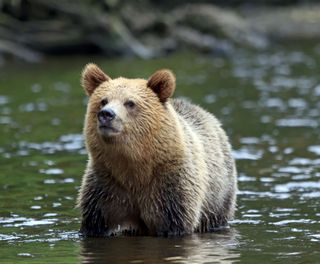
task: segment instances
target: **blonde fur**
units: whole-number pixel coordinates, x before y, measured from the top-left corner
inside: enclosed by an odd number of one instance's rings
[[[175,88],[175,76],[168,70],[161,70],[152,75],[149,80],[118,78],[113,80],[100,76],[107,76],[100,70],[91,65],[85,72],[83,79],[95,81],[83,81],[85,88],[90,95],[85,122],[84,131],[89,158],[87,167],[79,194],[78,202],[82,215],[81,233],[91,236],[116,234],[118,230],[132,234],[161,235],[190,233],[194,231],[206,232],[227,224],[228,219],[232,218],[234,214],[237,187],[235,163],[231,155],[231,149],[227,137],[220,124],[213,115],[194,105],[183,100],[170,100]],[[121,134],[114,137],[106,137],[98,133],[97,118],[101,100],[107,97],[111,105],[117,107],[117,114],[123,128]],[[123,105],[127,99],[134,100],[137,106],[132,112],[128,111]],[[93,83],[97,86],[92,90]],[[92,77],[89,72],[93,69]]]

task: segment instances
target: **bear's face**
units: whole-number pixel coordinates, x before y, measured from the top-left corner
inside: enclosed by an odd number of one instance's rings
[[[159,116],[162,112],[166,111],[165,104],[169,97],[173,94],[175,87],[175,76],[168,70],[160,70],[153,74],[148,80],[140,79],[130,79],[122,78],[112,79],[94,64],[88,64],[85,68],[82,75],[82,84],[89,98],[87,122],[94,126],[99,134],[105,138],[118,138],[125,137],[130,142],[130,138],[137,139],[141,139],[156,129],[159,125]]]

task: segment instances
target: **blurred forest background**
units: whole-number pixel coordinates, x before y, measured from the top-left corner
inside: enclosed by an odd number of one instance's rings
[[[275,41],[293,41],[299,39],[320,39],[320,5],[317,0],[222,0],[218,1],[148,0],[127,1],[121,0],[61,0],[57,1],[47,0],[0,0],[0,61],[16,58],[31,62],[41,61],[47,54],[103,54],[109,57],[120,56],[135,56],[143,58],[148,58],[160,56],[185,48],[208,53],[231,54],[237,46],[259,49],[263,49]]]

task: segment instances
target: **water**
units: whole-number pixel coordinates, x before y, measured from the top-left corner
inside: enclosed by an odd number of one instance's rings
[[[294,45],[279,46],[262,52],[240,50],[231,58],[216,58],[183,53],[167,58],[147,61],[139,60],[102,60],[98,58],[53,58],[40,65],[10,64],[0,72],[0,123],[1,127],[0,150],[0,263],[9,263],[177,263],[319,263],[320,255],[320,144],[319,136],[320,96],[320,47],[312,43],[298,43]],[[130,237],[95,239],[83,239],[77,235],[80,223],[78,210],[74,206],[83,171],[86,163],[86,153],[81,135],[86,99],[79,84],[80,72],[85,63],[95,60],[110,76],[147,77],[157,69],[167,67],[175,71],[178,85],[176,96],[188,97],[218,116],[231,138],[239,172],[238,210],[230,230],[201,235],[197,234],[180,238]]]

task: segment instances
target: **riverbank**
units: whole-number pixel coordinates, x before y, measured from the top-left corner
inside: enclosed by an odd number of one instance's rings
[[[51,1],[35,0],[31,1],[21,1],[16,5],[3,2],[0,7],[0,61],[16,58],[30,62],[41,62],[46,55],[92,54],[101,54],[107,57],[115,57],[132,56],[146,59],[165,55],[183,49],[218,55],[231,55],[239,47],[258,49],[263,49],[276,42],[281,41],[320,39],[320,4],[278,7],[274,6],[270,7],[261,6],[249,7],[224,8],[209,4],[183,4],[168,10],[155,5],[148,1],[142,1],[138,4],[126,1],[112,1],[106,1],[102,4],[83,1]]]

